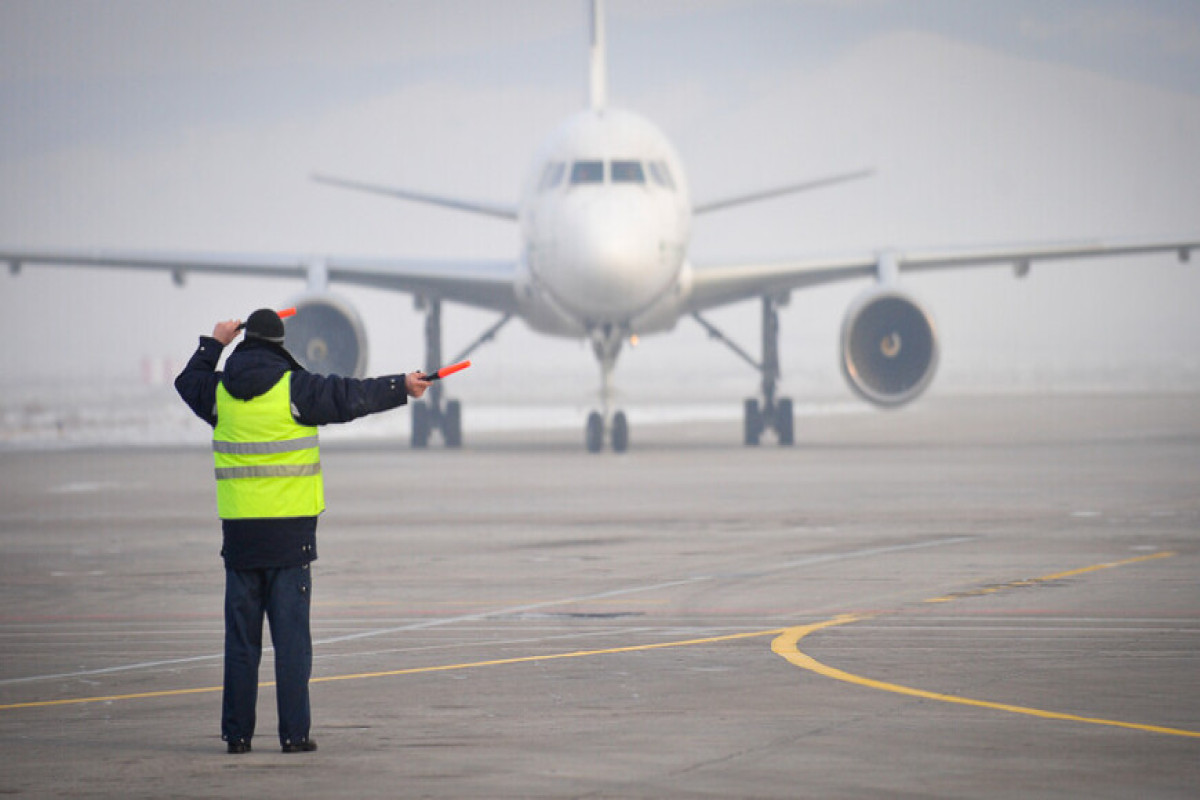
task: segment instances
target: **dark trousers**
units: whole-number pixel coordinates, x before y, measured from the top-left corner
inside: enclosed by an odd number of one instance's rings
[[[309,737],[311,718],[308,685],[311,674],[312,650],[310,627],[311,572],[308,564],[302,566],[274,569],[226,570],[224,687],[222,717],[222,738],[227,741],[251,740],[255,730],[259,664],[261,659],[263,616],[268,618],[275,654],[275,672],[280,741],[284,744],[304,741]]]

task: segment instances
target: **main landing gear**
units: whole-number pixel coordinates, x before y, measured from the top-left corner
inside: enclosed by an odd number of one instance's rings
[[[434,431],[440,432],[447,448],[459,448],[462,444],[462,407],[459,400],[444,400],[444,385],[441,380],[432,384],[422,401],[413,403],[411,411],[411,443],[413,448],[426,448]],[[425,310],[426,370],[432,370],[444,365],[441,356],[441,301],[437,299],[417,298],[417,305]],[[448,363],[453,363],[463,360],[480,345],[491,340],[501,328],[511,320],[512,314],[507,314]]]
[[[779,444],[787,446],[794,444],[794,429],[793,404],[790,398],[776,398],[777,381],[780,375],[778,340],[779,331],[777,308],[787,304],[790,295],[785,294],[780,296],[762,296],[762,363],[756,362],[749,354],[696,312],[691,315],[709,333],[710,337],[720,341],[762,374],[761,397],[746,399],[744,403],[744,443],[748,446],[757,446],[764,432],[773,431]]]
[[[629,442],[629,427],[626,415],[622,410],[612,411],[611,375],[623,341],[623,332],[610,324],[591,330],[592,347],[601,367],[601,389],[600,394],[602,409],[598,411],[594,410],[588,415],[585,431],[585,443],[589,453],[599,453],[603,448],[607,433],[614,452],[626,452]]]

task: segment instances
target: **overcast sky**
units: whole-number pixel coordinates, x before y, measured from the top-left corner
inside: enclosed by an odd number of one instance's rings
[[[315,186],[307,176],[318,171],[484,200],[515,202],[529,158],[554,125],[586,103],[587,33],[583,0],[396,2],[29,2],[0,0],[0,245],[511,258],[519,245],[513,224]],[[809,2],[609,0],[609,103],[639,112],[658,124],[679,148],[697,201],[866,165],[879,171],[868,181],[700,217],[690,254],[697,263],[910,245],[938,246],[1200,233],[1200,9],[1196,2],[829,0]],[[1083,374],[1184,372],[1200,385],[1199,268],[1166,257],[1044,266],[1019,282],[1004,268],[906,280],[937,318],[944,350],[936,391],[983,382],[1068,387]],[[49,377],[137,379],[145,360],[183,362],[216,320],[287,302],[301,284],[195,276],[177,290],[166,275],[28,267],[18,276],[0,274],[0,386]],[[735,397],[755,391],[756,376],[686,319],[672,335],[649,338],[622,358],[616,377],[628,397],[683,384],[692,396],[710,385]],[[577,342],[546,340],[515,324],[475,357],[477,368],[458,384],[468,397],[519,396],[531,388],[511,373],[544,370],[551,394],[591,395],[598,375],[589,349]],[[838,325],[861,283],[796,294],[782,319],[784,388],[793,395],[848,396],[834,362]],[[420,318],[407,295],[348,289],[371,334],[372,371],[399,371],[421,366]],[[487,314],[452,309],[446,313],[446,349],[453,352],[490,323]],[[750,302],[712,316],[757,351],[756,305]]]

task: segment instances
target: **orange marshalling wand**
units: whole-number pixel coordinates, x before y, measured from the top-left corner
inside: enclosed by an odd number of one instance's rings
[[[471,360],[465,360],[433,371],[425,376],[425,381],[432,381],[441,379],[471,366]]]

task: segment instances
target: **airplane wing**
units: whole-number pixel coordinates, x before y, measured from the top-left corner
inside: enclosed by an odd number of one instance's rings
[[[438,206],[513,221],[518,220],[518,208],[514,205],[466,200],[400,188],[318,174],[310,176],[316,182],[331,186]]]
[[[689,310],[698,311],[750,298],[863,277],[876,277],[885,282],[893,281],[899,273],[986,266],[1011,265],[1018,277],[1026,275],[1034,262],[1175,252],[1181,261],[1187,261],[1192,250],[1200,248],[1200,236],[1174,239],[1066,242],[945,250],[886,250],[838,256],[779,261],[713,265],[693,265],[693,289]]]
[[[338,256],[327,260],[329,280],[355,285],[407,292],[512,314],[518,312],[515,291],[516,260],[440,260],[398,259]]]
[[[332,282],[412,293],[508,313],[516,311],[516,298],[513,290],[516,262],[499,260],[388,259],[347,256],[305,256],[281,254],[183,253],[125,250],[55,250],[11,249],[0,251],[0,262],[7,263],[14,274],[27,264],[135,269],[170,273],[176,284],[182,285],[189,273],[199,273],[280,278],[298,278],[320,287]]]
[[[737,196],[714,200],[698,202],[693,206],[693,214],[698,215],[793,194],[810,191],[872,176],[876,172],[872,167],[849,172],[839,173],[777,187],[759,190]]]

